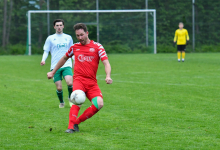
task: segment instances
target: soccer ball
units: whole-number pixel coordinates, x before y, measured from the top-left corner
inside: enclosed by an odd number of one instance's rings
[[[70,102],[71,102],[76,105],[80,105],[84,103],[86,98],[86,96],[84,92],[85,91],[80,90],[76,90],[72,92],[70,98]]]

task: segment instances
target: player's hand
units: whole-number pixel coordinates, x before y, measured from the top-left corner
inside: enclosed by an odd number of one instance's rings
[[[42,66],[45,65],[45,61],[43,61],[39,64]]]
[[[53,78],[54,75],[53,72],[48,72],[47,75],[48,80],[49,79]]]
[[[186,45],[190,44],[189,43],[189,40],[187,40]]]
[[[109,77],[105,77],[107,78],[105,80],[107,84],[112,84],[113,80]]]
[[[176,43],[175,41],[173,44],[173,47],[175,47]]]

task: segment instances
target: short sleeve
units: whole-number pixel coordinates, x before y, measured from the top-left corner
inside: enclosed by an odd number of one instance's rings
[[[72,45],[66,53],[66,55],[69,59],[70,58],[74,55],[73,49],[74,51],[74,44],[73,47]]]
[[[50,52],[51,43],[50,42],[50,38],[48,37],[45,42],[43,49],[44,51],[49,52]]]
[[[106,60],[107,59],[108,59],[106,52],[103,46],[100,44],[98,48],[98,53],[101,60],[102,61]]]

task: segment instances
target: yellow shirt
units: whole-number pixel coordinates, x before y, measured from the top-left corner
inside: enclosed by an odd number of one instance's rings
[[[175,43],[177,40],[177,45],[186,45],[186,40],[190,40],[189,39],[188,31],[185,29],[179,30],[181,29],[177,29],[175,33],[174,41]]]

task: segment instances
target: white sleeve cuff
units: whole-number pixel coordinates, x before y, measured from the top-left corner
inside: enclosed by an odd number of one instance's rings
[[[49,52],[45,51],[44,51],[42,59],[42,61],[46,61],[47,58],[49,54]]]

